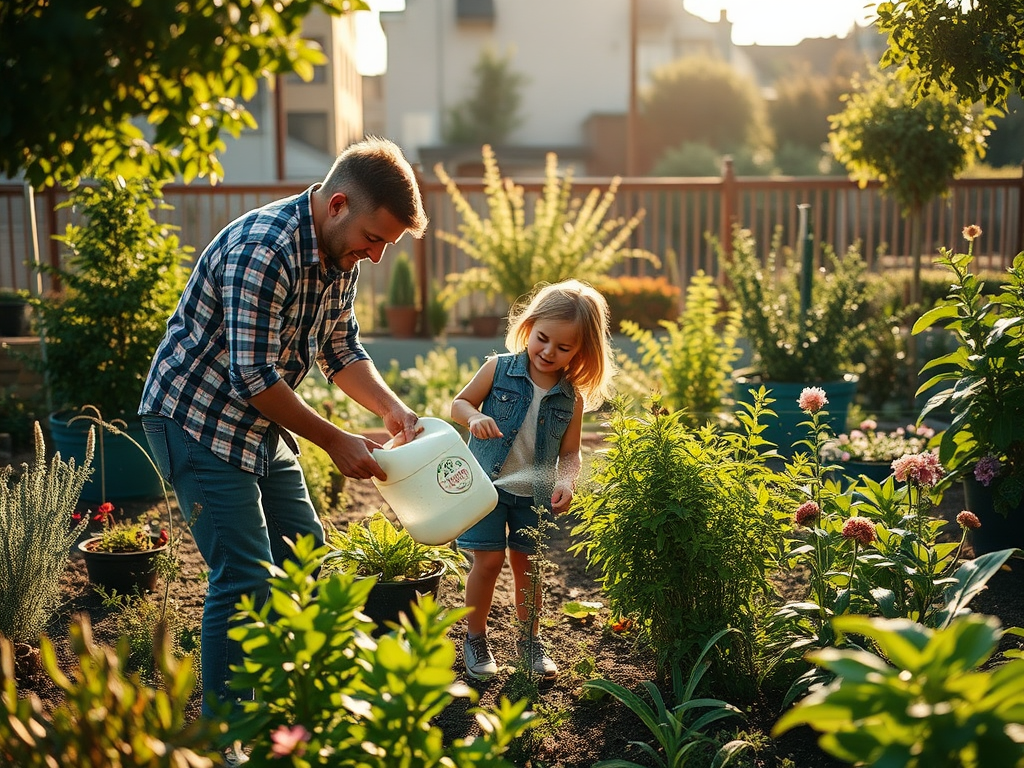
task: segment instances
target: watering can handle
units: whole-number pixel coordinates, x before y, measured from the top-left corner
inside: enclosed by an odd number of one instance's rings
[[[417,421],[417,426],[423,429],[414,436],[413,440],[400,446],[395,447],[393,437],[383,444],[381,448],[372,450],[371,454],[387,475],[396,467],[393,460],[395,451],[399,451],[416,441],[437,433],[445,428],[446,422],[434,417],[422,417]]]

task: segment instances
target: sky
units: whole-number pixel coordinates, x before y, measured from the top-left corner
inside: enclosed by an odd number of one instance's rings
[[[807,37],[845,36],[854,24],[866,25],[870,19],[869,0],[682,0],[685,10],[710,21],[717,21],[723,7],[733,25],[733,42],[738,45],[792,45]],[[377,11],[400,10],[404,8],[405,0],[368,0],[374,11],[356,13],[357,33],[357,59],[360,72],[365,75],[382,73],[386,66],[386,42],[377,17]]]

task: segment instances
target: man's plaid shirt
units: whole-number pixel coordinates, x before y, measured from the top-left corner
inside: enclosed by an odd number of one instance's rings
[[[168,322],[167,332],[155,354],[138,413],[159,414],[175,420],[185,431],[226,461],[247,471],[266,475],[269,463],[268,437],[278,430],[247,400],[283,379],[293,390],[316,362],[330,382],[336,372],[355,361],[369,359],[358,339],[358,326],[353,309],[359,268],[346,272],[321,266],[311,211],[311,194],[316,185],[298,195],[274,202],[241,216],[220,232],[198,259],[178,306]]]

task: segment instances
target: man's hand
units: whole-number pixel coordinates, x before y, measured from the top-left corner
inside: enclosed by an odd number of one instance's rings
[[[418,416],[404,405],[399,403],[395,408],[383,414],[382,418],[386,429],[393,437],[392,446],[396,447],[412,441],[416,435],[423,431],[423,427],[418,424]]]
[[[373,457],[371,451],[382,446],[371,439],[362,436],[339,430],[337,435],[331,442],[330,447],[325,449],[339,470],[344,476],[359,479],[375,478],[381,481],[386,481],[387,477],[383,470]]]

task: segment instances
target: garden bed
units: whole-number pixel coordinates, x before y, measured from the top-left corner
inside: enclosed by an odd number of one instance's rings
[[[609,627],[607,609],[588,624],[562,614],[561,606],[568,601],[603,601],[601,591],[583,557],[567,554],[574,520],[561,517],[559,529],[552,534],[548,556],[555,568],[546,581],[547,598],[542,627],[561,672],[557,682],[540,692],[541,725],[510,755],[518,765],[590,766],[600,759],[623,758],[646,763],[640,749],[627,743],[631,740],[649,740],[649,734],[636,716],[615,700],[588,701],[583,696],[582,682],[593,677],[607,678],[635,691],[641,681],[655,679],[654,659],[634,647],[634,638],[628,631],[618,634]],[[104,607],[89,585],[83,560],[76,553],[63,580],[64,603],[50,630],[63,663],[71,663],[66,627],[74,613],[85,612],[91,617],[95,639],[112,645],[116,640],[116,614]],[[1024,577],[1019,563],[1011,571],[998,574],[973,604],[974,610],[999,616],[1004,626],[1024,626]],[[205,589],[205,566],[190,537],[185,538],[179,552],[183,567],[182,577],[171,589],[178,611],[189,626],[199,626]],[[764,768],[776,768],[788,757],[796,768],[829,768],[840,765],[817,750],[815,734],[799,728],[761,751],[753,763]],[[498,586],[489,630],[499,664],[511,664],[515,629],[510,575],[506,567]],[[340,524],[359,518],[378,507],[382,499],[370,481],[348,481],[349,505],[334,521]],[[487,685],[476,684],[481,704],[494,704],[501,697],[518,698],[523,694],[509,666]],[[474,734],[478,726],[460,700],[439,716],[438,723],[449,739]],[[760,701],[751,706],[747,731],[768,731],[778,715],[778,702]],[[32,691],[49,703],[57,702],[59,693],[42,673],[20,675],[19,686],[25,692]],[[450,580],[441,585],[441,604],[455,608],[462,605],[461,590]],[[963,506],[962,494],[956,489],[948,493],[940,512],[953,517]],[[148,504],[126,505],[126,511],[144,512]],[[454,638],[459,650],[456,669],[461,669],[461,634]],[[199,714],[198,692],[193,698],[190,715]],[[589,452],[600,443],[590,435],[584,450]]]

